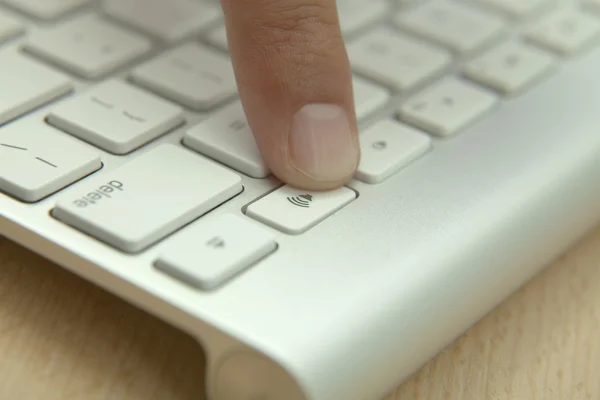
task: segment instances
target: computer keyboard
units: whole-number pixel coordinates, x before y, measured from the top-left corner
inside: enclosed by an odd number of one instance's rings
[[[289,364],[288,374],[307,380],[302,397],[287,384],[260,398],[278,400],[343,400],[332,391],[309,389],[318,379],[285,357],[292,355],[259,335],[261,323],[283,318],[275,312],[226,312],[218,296],[254,303],[288,301],[289,317],[301,322],[314,307],[305,307],[291,293],[302,288],[300,270],[291,271],[291,263],[276,261],[282,253],[311,269],[302,257],[334,238],[363,245],[339,248],[371,255],[374,265],[360,265],[377,276],[377,265],[393,261],[391,246],[371,254],[372,238],[389,228],[370,224],[393,209],[399,215],[424,198],[440,199],[441,193],[417,192],[412,204],[399,183],[436,180],[428,161],[447,156],[448,165],[458,162],[441,149],[465,147],[464,159],[486,146],[471,130],[553,79],[562,67],[581,62],[596,50],[600,37],[600,0],[338,0],[339,11],[352,69],[356,109],[360,130],[361,161],[352,184],[329,192],[305,193],[275,180],[260,155],[239,100],[219,2],[206,0],[0,0],[0,233],[14,239],[199,336],[207,335],[217,360],[242,345],[269,354],[269,349]],[[321,276],[313,276],[310,284],[328,294],[329,311],[366,299],[359,283],[366,279],[349,273],[335,282],[346,289],[326,288]],[[240,290],[252,281],[248,274],[262,269],[290,283],[287,289]],[[543,111],[532,108],[505,122],[510,129],[541,125]],[[424,219],[413,227],[415,233],[445,211],[427,207],[421,212],[402,216],[402,224]],[[497,146],[497,157],[507,161],[526,146],[514,140]],[[383,382],[376,388],[366,388],[342,399],[363,399],[388,387]],[[448,216],[454,212],[461,216],[466,204],[453,204],[448,193]],[[322,271],[337,263],[333,250],[318,268]],[[370,201],[369,213],[358,213],[351,205]],[[219,392],[210,394],[215,399],[249,399]],[[272,365],[260,357],[260,370],[269,377]],[[333,334],[325,328],[312,327],[322,337]],[[220,375],[215,371],[213,387],[220,387]],[[388,204],[377,204],[385,191]],[[442,338],[426,349],[439,349]],[[408,173],[419,167],[418,179]],[[343,341],[341,330],[331,337]],[[404,361],[414,369],[419,361]],[[454,181],[462,177],[451,175],[443,178]]]

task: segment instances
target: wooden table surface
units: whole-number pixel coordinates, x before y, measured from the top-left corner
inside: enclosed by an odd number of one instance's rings
[[[196,400],[204,398],[201,380],[203,365],[201,348],[188,336],[7,240],[0,237],[0,400]],[[600,399],[600,228],[589,235],[564,256],[504,303],[401,386],[387,400],[514,399],[518,400],[585,399]]]

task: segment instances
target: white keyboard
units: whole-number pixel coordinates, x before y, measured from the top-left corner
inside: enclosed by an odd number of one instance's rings
[[[89,260],[103,252],[101,269],[164,301],[179,291],[191,315],[195,299],[241,283],[250,271],[259,270],[271,257],[286,250],[283,244],[310,234],[327,236],[333,216],[368,218],[343,212],[360,200],[377,202],[379,188],[394,185],[412,167],[437,156],[438,146],[450,146],[470,129],[552,79],[562,66],[581,59],[598,47],[600,36],[600,0],[339,0],[339,10],[353,73],[362,158],[352,185],[324,193],[305,193],[279,183],[261,158],[239,101],[219,2],[206,0],[0,0],[0,207],[10,203],[11,219],[24,226],[26,210],[34,210],[24,229],[57,244],[67,235],[76,239],[78,248],[67,251]],[[140,294],[138,302],[161,315],[169,314]],[[230,323],[215,316],[208,323],[226,331]],[[122,261],[136,263],[130,270],[119,269]],[[75,272],[87,271],[88,266],[74,263]],[[472,135],[460,143],[478,140]],[[362,236],[349,228],[347,235]],[[312,249],[295,249],[298,255]],[[144,278],[133,278],[140,270]]]

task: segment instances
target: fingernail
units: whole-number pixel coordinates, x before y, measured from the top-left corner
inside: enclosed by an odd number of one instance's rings
[[[320,181],[335,181],[343,179],[352,174],[357,165],[358,159],[358,148],[345,110],[337,105],[323,104],[311,104],[303,107],[293,118],[289,139],[289,150],[290,160],[294,167],[313,179]]]

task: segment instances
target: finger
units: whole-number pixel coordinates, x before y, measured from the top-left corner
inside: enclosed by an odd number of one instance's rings
[[[276,176],[287,183],[304,189],[321,190],[339,187],[351,179],[359,161],[359,152],[350,67],[339,24],[335,0],[221,0],[224,9],[230,47],[240,95],[248,121],[265,161]]]

